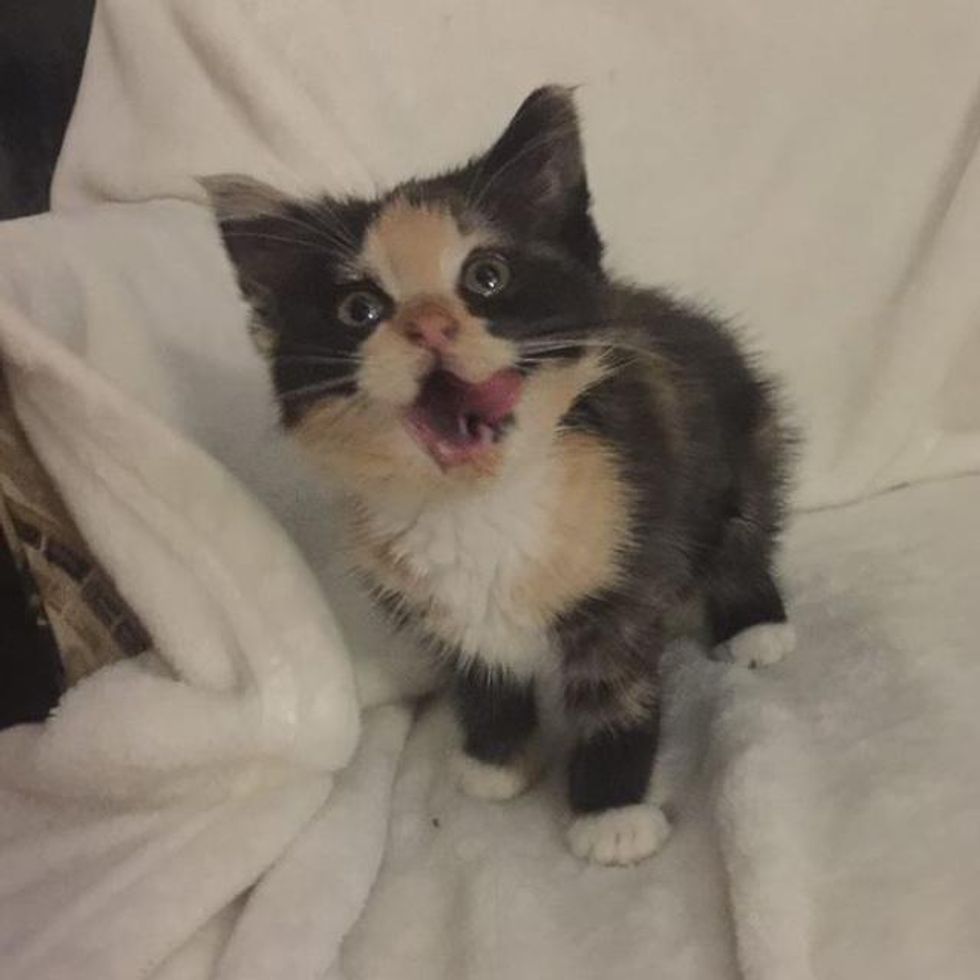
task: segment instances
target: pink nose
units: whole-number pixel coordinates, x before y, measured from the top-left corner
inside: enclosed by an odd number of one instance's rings
[[[437,351],[444,350],[459,333],[460,327],[455,318],[446,310],[435,304],[428,303],[405,312],[399,324],[403,335],[414,344]]]

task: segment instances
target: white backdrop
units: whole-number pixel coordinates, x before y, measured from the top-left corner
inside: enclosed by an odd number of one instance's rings
[[[564,0],[490,4],[482,0],[279,0],[174,0],[152,4],[108,0],[100,4],[81,95],[56,178],[55,206],[198,193],[189,175],[224,170],[243,171],[308,190],[366,189],[450,165],[488,144],[529,90],[549,80],[578,85],[597,210],[615,269],[645,281],[662,283],[709,301],[744,324],[783,376],[809,436],[800,502],[812,507],[917,478],[964,471],[980,463],[980,159],[980,6],[974,0],[898,3],[887,0],[748,0],[694,5],[684,0]]]

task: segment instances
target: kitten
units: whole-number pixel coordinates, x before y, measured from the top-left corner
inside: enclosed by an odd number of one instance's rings
[[[385,610],[438,646],[455,669],[454,694],[463,737],[457,772],[464,790],[481,798],[506,799],[522,791],[535,774],[530,742],[536,726],[535,678],[557,674],[576,741],[569,764],[570,846],[577,855],[608,864],[629,864],[653,852],[668,832],[663,813],[645,800],[658,739],[658,669],[668,620],[693,599],[702,599],[714,642],[727,644],[735,661],[751,665],[774,662],[792,645],[792,634],[770,566],[780,522],[789,442],[769,384],[748,362],[723,324],[662,294],[617,282],[602,268],[602,243],[592,218],[576,113],[568,90],[550,86],[531,93],[490,151],[439,177],[409,181],[376,199],[293,200],[256,181],[232,175],[205,179],[224,242],[258,326],[271,341],[271,364],[284,424],[330,479],[343,487],[349,511],[352,559]]]

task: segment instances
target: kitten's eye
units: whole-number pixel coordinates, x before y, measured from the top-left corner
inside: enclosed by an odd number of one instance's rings
[[[469,292],[482,297],[489,297],[499,294],[508,285],[511,276],[510,269],[506,261],[501,255],[482,255],[472,258],[463,269],[462,280],[463,288]]]
[[[341,300],[337,308],[337,316],[340,321],[349,327],[362,328],[373,326],[383,318],[385,310],[385,304],[382,298],[375,293],[365,290],[360,290],[350,293]]]

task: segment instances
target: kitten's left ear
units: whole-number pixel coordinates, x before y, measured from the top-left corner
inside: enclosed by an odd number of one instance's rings
[[[500,138],[478,162],[473,199],[530,234],[556,234],[564,239],[571,232],[574,245],[584,258],[597,260],[602,247],[588,214],[590,202],[577,114],[570,88],[548,85],[533,91],[523,102]]]
[[[224,174],[197,178],[208,194],[225,248],[234,267],[242,293],[257,308],[267,307],[284,287],[297,268],[303,256],[303,242],[297,239],[287,212],[292,200],[274,187],[244,175]]]
[[[200,177],[198,181],[208,194],[213,209],[220,224],[226,221],[255,218],[278,214],[286,201],[285,194],[270,185],[251,177],[239,174],[217,174]]]

